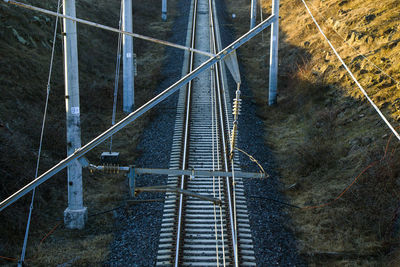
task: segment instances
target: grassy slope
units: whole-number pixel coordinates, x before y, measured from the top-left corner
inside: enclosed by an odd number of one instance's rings
[[[300,0],[281,0],[279,106],[271,108],[266,105],[268,86],[266,75],[268,68],[269,33],[255,40],[240,51],[241,60],[244,64],[247,79],[259,105],[258,115],[265,120],[266,130],[265,140],[275,151],[283,181],[288,186],[284,191],[296,206],[313,206],[334,200],[370,163],[377,162],[374,166],[368,169],[348,191],[337,201],[324,208],[305,210],[291,210],[292,217],[301,252],[311,264],[348,265],[379,265],[383,262],[394,265],[400,260],[396,248],[398,240],[393,235],[393,217],[398,206],[399,190],[398,142],[393,139],[389,144],[390,132],[350,79],[312,22]],[[394,126],[398,126],[399,112],[399,86],[357,53],[363,53],[368,59],[399,81],[400,26],[398,18],[400,11],[399,0],[367,1],[312,0],[307,1],[324,30],[340,54],[373,99],[390,119]],[[229,11],[238,15],[233,24],[239,35],[248,29],[249,2],[228,0]],[[265,18],[270,11],[270,0],[261,0]],[[336,34],[334,29],[346,40],[347,44]],[[347,45],[353,46],[357,51]]]
[[[0,199],[4,199],[33,178],[36,153],[38,145],[47,78],[54,19],[40,14],[0,3],[0,151]],[[40,246],[38,241],[56,224],[66,206],[66,174],[62,173],[39,188],[33,216],[27,256],[31,265],[55,265],[70,261],[78,265],[87,264],[99,264],[108,256],[108,244],[112,240],[114,227],[111,215],[90,218],[88,226],[84,231],[69,231],[61,227]],[[78,25],[81,109],[82,143],[86,143],[110,126],[111,116],[117,35],[97,29]],[[41,166],[41,173],[65,157],[65,113],[61,43],[58,37],[48,119],[45,134]],[[141,105],[153,95],[161,76],[160,69],[164,54],[163,47],[141,41],[135,41],[135,51],[138,55],[138,75],[135,82],[136,104]],[[84,200],[90,214],[116,206],[126,195],[125,179],[119,176],[111,177],[107,175],[91,175],[84,173]],[[0,214],[0,256],[18,257],[22,243],[30,197],[26,197]],[[134,3],[134,31],[143,34],[166,39],[172,22],[160,22],[160,1],[152,0],[145,6],[139,3]],[[119,2],[103,1],[82,0],[77,2],[77,16],[115,27],[118,27],[119,11]],[[139,154],[134,148],[150,114],[114,137],[114,150],[122,152],[123,163],[132,162]],[[31,4],[55,10],[57,1],[28,1]],[[91,161],[97,162],[100,153],[106,148],[102,146],[88,155]],[[120,119],[125,115],[119,112],[116,119]],[[0,264],[6,264],[4,260],[0,259]]]

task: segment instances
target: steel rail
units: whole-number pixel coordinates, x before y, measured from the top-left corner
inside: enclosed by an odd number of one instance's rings
[[[79,18],[61,14],[45,9],[37,7],[16,1],[10,0],[3,0],[4,2],[20,7],[39,12],[49,15],[58,17],[74,21],[83,24],[98,28],[109,31],[131,36],[135,38],[172,47],[184,50],[201,54],[210,57],[214,56],[213,54],[203,51],[195,49],[190,48],[182,45],[177,44],[147,36],[135,33],[125,31],[115,28],[97,23]]]
[[[231,181],[229,176],[225,176],[226,186],[228,191],[229,201],[230,224],[232,235],[232,242],[234,258],[235,267],[239,266],[239,252],[238,237],[237,220],[236,203],[234,181],[234,176],[235,172],[234,168],[233,159],[229,162],[228,161],[229,155],[228,157],[229,150],[226,142],[224,147],[225,151],[225,156],[224,158],[225,162],[226,170],[229,170],[229,165],[231,168],[231,172],[233,175]],[[223,112],[222,107],[224,107],[226,123],[227,127],[227,131],[223,131],[223,134],[226,134],[226,137],[229,141],[230,136],[230,132],[229,113],[227,107],[227,101],[225,92],[224,71],[224,64],[220,62],[216,64],[219,71],[217,73],[217,77],[221,76],[221,82],[217,85],[219,90],[222,92],[218,95],[220,96],[222,95],[222,99],[219,99],[221,116],[223,119]],[[221,49],[222,49],[222,43],[219,31],[218,22],[213,24],[217,26],[213,28],[216,32],[215,44],[216,48],[213,52],[215,53]],[[216,20],[218,21],[218,17],[216,15],[216,9],[214,9],[214,15]],[[215,0],[212,1],[210,0],[210,5],[215,5]]]
[[[219,120],[220,130],[220,137],[222,141],[220,143],[221,147],[220,151],[221,155],[221,160],[225,165],[223,170],[228,171],[226,163],[226,154],[227,148],[225,138],[225,121],[223,118],[221,94],[225,94],[221,90],[221,81],[220,77],[221,71],[221,64],[216,64],[214,69],[215,73],[215,77],[216,93],[217,99],[215,99],[216,103],[215,104],[219,114],[216,119]],[[226,223],[227,229],[231,229],[230,236],[231,234],[231,240],[227,242],[231,242],[231,253],[233,257],[233,262],[235,266],[238,266],[238,261],[236,245],[235,230],[232,226],[233,214],[231,209],[232,205],[231,206],[230,188],[229,183],[225,181],[225,187],[227,194],[226,198],[228,199],[228,210],[229,218],[226,219]],[[211,33],[213,41],[213,52],[217,52],[219,48],[217,42],[218,37],[215,31],[214,13],[213,4],[209,1],[210,18],[211,28]],[[221,177],[227,177],[226,175]]]
[[[190,119],[190,108],[191,100],[192,82],[189,82],[188,85],[186,99],[186,112],[185,116],[184,137],[182,164],[181,169],[185,170],[187,166],[188,152],[189,135]],[[180,255],[180,251],[182,235],[182,229],[184,221],[183,214],[184,199],[184,195],[180,193],[179,197],[178,216],[178,221],[176,237],[175,254],[174,266],[177,267],[179,266]],[[194,8],[193,14],[192,25],[191,42],[190,46],[193,50],[195,46],[196,35],[197,13],[197,8],[198,0],[194,0]],[[193,71],[194,63],[194,54],[192,51],[190,55],[189,72]],[[183,174],[180,179],[180,189],[184,191],[185,185],[185,177]]]
[[[217,66],[213,66],[211,69],[211,92],[212,112],[211,110],[212,118],[212,125],[213,129],[212,133],[213,145],[212,149],[213,159],[213,170],[215,170],[215,162],[220,169],[220,159],[219,154],[221,153],[220,144],[218,137],[218,131],[217,110],[216,103],[217,95],[217,89],[216,89],[219,84],[217,81],[218,71],[216,70]],[[221,237],[222,259],[222,266],[226,267],[225,237],[224,225],[223,221],[224,219],[222,210],[222,206],[219,206],[219,225],[221,233]],[[215,30],[213,26],[213,17],[209,15],[210,33],[210,52],[215,53],[217,50],[215,44]],[[214,226],[216,239],[216,253],[217,267],[219,267],[220,261],[219,255],[218,234],[218,229],[217,222],[218,224],[216,209],[214,204],[214,218],[215,222]],[[219,178],[218,179],[218,195],[221,200],[223,195],[221,184],[221,177],[226,175],[213,175],[213,184],[214,198],[215,196],[215,177]],[[209,0],[209,9],[211,14],[211,1]],[[229,243],[229,238],[227,238],[227,243]],[[219,37],[217,33],[217,38]]]
[[[220,77],[219,79],[221,69],[218,63],[215,68],[217,83],[217,93],[218,101],[217,106],[219,110],[219,115],[221,139],[221,143],[222,147],[221,152],[221,156],[223,156],[224,168],[223,170],[229,172],[229,166],[227,158],[227,154],[228,152],[226,138],[225,134],[227,133],[225,129],[225,123],[228,118],[224,117],[222,95],[225,93],[221,90],[220,83]],[[233,257],[233,263],[235,267],[239,266],[238,250],[237,241],[237,234],[235,225],[235,221],[233,209],[233,201],[231,189],[231,183],[229,177],[225,175],[225,186],[227,194],[229,215],[229,221],[231,232],[232,239]],[[210,13],[212,25],[212,31],[214,39],[214,51],[218,51],[218,47],[216,41],[215,29],[214,20],[213,7],[210,1],[209,4],[211,9]]]
[[[237,49],[242,45],[251,39],[270,25],[274,19],[274,15],[272,15],[254,28],[232,43],[213,57],[207,60],[194,70],[186,75],[142,106],[133,112],[85,145],[77,150],[72,154],[32,181],[10,196],[1,202],[0,203],[0,212],[4,209],[32,190],[46,181],[72,163],[73,161],[78,159],[94,148],[131,123],[152,108],[170,96],[182,87],[219,61],[223,60],[223,58],[231,52]]]

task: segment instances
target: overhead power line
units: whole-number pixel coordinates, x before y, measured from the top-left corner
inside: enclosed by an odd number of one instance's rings
[[[196,49],[194,49],[177,44],[147,36],[135,33],[124,31],[111,27],[97,23],[82,19],[57,13],[52,11],[30,5],[15,1],[11,0],[2,0],[5,2],[17,6],[36,11],[43,13],[48,15],[55,16],[87,25],[105,30],[132,36],[132,37],[148,41],[164,45],[180,49],[189,51],[200,54],[205,55],[209,57],[213,57],[214,55],[210,53]]]
[[[326,40],[331,48],[334,52],[337,57],[349,74],[353,80],[370,103],[382,119],[397,138],[400,142],[400,136],[399,134],[390,123],[386,118],[379,108],[376,105],[355,77],[349,68],[338,53],[335,48],[325,34],[314,17],[306,3],[305,0],[301,0],[303,3],[306,9],[320,32]]]
[[[347,46],[351,48],[360,56],[365,59],[372,65],[380,71],[394,82],[399,85],[400,85],[400,82],[394,78],[389,74],[386,72],[365,56],[365,54],[361,53],[344,38],[334,27],[330,27],[343,41]],[[314,5],[310,3],[311,7],[315,10],[324,21],[327,22],[327,19],[321,13]],[[367,53],[367,54],[371,53],[371,51]],[[388,43],[384,44],[387,45]]]

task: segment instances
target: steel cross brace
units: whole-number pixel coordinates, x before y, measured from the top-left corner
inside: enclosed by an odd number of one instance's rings
[[[217,199],[197,194],[187,190],[183,190],[174,187],[158,186],[151,187],[135,188],[136,175],[145,174],[161,175],[188,176],[192,179],[196,177],[231,177],[233,176],[232,172],[205,170],[197,170],[193,169],[189,170],[162,169],[152,168],[137,168],[132,165],[128,167],[123,166],[111,165],[96,166],[88,163],[84,156],[80,160],[81,164],[92,172],[97,171],[111,173],[127,173],[130,194],[133,198],[137,193],[144,192],[174,192],[182,194],[185,194],[216,203],[220,205],[220,201]],[[234,176],[242,178],[265,178],[267,177],[265,173],[253,173],[236,171]]]
[[[113,165],[97,166],[90,164],[86,164],[89,162],[85,160],[80,161],[83,166],[89,168],[90,172],[97,171],[101,171],[105,172],[114,173],[127,172],[128,181],[129,187],[129,192],[132,198],[137,194],[143,192],[174,192],[178,194],[183,194],[187,195],[208,201],[212,202],[218,205],[222,204],[221,200],[211,197],[198,194],[188,190],[184,190],[176,187],[163,186],[141,187],[135,188],[136,175],[141,174],[169,175],[174,175],[178,176],[185,175],[190,176],[192,179],[196,176],[232,176],[232,172],[210,171],[205,171],[185,170],[162,169],[146,168],[135,168],[134,166],[124,167]],[[264,177],[266,176],[256,173],[248,173],[236,172],[236,175],[241,175],[253,178]]]
[[[194,169],[186,170],[170,169],[148,168],[136,168],[132,166],[127,167],[121,166],[96,166],[91,164],[87,167],[92,171],[102,171],[106,172],[108,171],[116,173],[123,172],[131,172],[133,168],[134,174],[143,174],[164,175],[183,176],[181,175],[190,176],[191,178],[198,177],[231,177],[233,176],[232,172],[217,171],[209,170],[198,170]],[[265,173],[255,173],[247,172],[235,171],[235,176],[242,178],[265,178],[267,177]]]
[[[210,67],[224,59],[229,54],[237,49],[269,26],[274,22],[275,16],[271,14],[271,16],[259,24],[254,28],[232,43],[222,50],[216,55],[210,58],[194,70],[166,89],[158,95],[136,110],[131,113],[119,122],[85,145],[41,175],[1,202],[0,203],[0,211],[1,211],[38,186],[46,181],[69,165],[75,160],[79,159],[91,150],[134,121],[149,110],[170,96]]]

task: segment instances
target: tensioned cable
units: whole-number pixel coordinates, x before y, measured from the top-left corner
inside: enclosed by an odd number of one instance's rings
[[[118,93],[119,80],[120,72],[120,67],[122,43],[121,41],[122,37],[122,36],[121,32],[118,36],[117,61],[116,59],[116,63],[115,77],[114,88],[113,104],[112,119],[112,125],[113,127],[115,123]],[[120,13],[119,24],[119,29],[121,29],[122,25],[122,14],[123,2],[121,1]],[[109,149],[110,153],[112,152],[113,136],[111,136],[110,139],[110,145]]]
[[[220,152],[219,145],[220,147],[219,141],[218,134],[217,136],[218,131],[217,114],[217,107],[215,103],[214,101],[214,111],[213,111],[215,115],[214,118],[215,122],[214,124],[216,140],[217,166],[219,170],[221,167],[220,158],[219,156]],[[225,236],[223,226],[223,217],[222,206],[219,207],[220,211],[220,218],[221,238],[222,243],[223,261],[223,266],[226,266],[225,247]],[[218,177],[218,187],[219,199],[222,200],[222,192],[221,177]],[[213,89],[215,89],[213,93],[214,99],[215,102],[217,98],[216,93],[216,87]]]
[[[211,81],[211,120],[212,126],[211,124],[212,134],[212,170],[215,171],[215,151],[214,120],[214,115],[213,111],[214,107],[214,101],[213,92],[214,88],[213,71],[213,67],[211,67],[211,73],[210,71]],[[219,267],[219,257],[218,236],[218,231],[217,220],[216,207],[215,203],[213,204],[214,220],[215,237],[216,245],[216,253],[217,267]],[[213,176],[213,197],[216,198],[216,193],[215,176]]]
[[[232,139],[230,143],[231,147],[230,150],[231,150],[230,157],[232,173],[232,179],[233,199],[234,224],[236,235],[237,238],[237,218],[236,197],[236,182],[235,175],[234,154],[235,142],[237,137],[237,133],[238,129],[237,130],[239,112],[240,108],[240,83],[237,83],[236,96],[235,100],[234,101],[234,108],[233,106],[234,117],[233,128],[229,135]]]
[[[234,241],[233,243],[235,247],[234,246],[234,251],[238,252],[238,242],[237,244],[238,239],[237,224],[236,203],[236,184],[234,176],[234,167],[233,160],[231,160],[231,167],[233,176],[232,179],[232,208],[233,226],[234,238],[233,236]],[[228,136],[231,136],[230,125],[230,123],[228,115],[228,107],[227,103],[226,94],[222,92],[222,97],[224,102],[225,109],[225,113],[227,128]],[[212,52],[217,52],[220,48],[218,43],[218,48],[214,41],[213,47],[214,51]],[[216,65],[216,70],[218,70],[217,65],[222,71],[223,67],[222,61]],[[214,26],[215,27],[214,21],[212,21],[213,24],[211,28],[213,32],[214,36],[215,36]],[[221,91],[225,93],[225,88]],[[223,79],[223,75],[221,75],[221,79]],[[234,255],[235,258],[238,255]],[[218,73],[215,74],[218,76]],[[211,7],[211,3],[210,1],[210,5]]]
[[[358,51],[355,47],[350,44],[346,40],[334,27],[331,27],[327,26],[330,28],[343,40],[345,44],[354,50],[357,54],[365,59],[371,64],[394,82],[397,84],[400,84],[400,82],[398,81],[386,72],[381,68],[374,63],[363,54]],[[311,3],[310,4],[315,11],[319,14],[319,16],[323,18],[325,22],[327,21],[318,9]],[[368,53],[370,53],[369,51]]]
[[[217,154],[216,152],[217,164],[217,168],[220,169],[220,166],[218,134],[217,111],[216,102],[217,97],[216,96],[216,70],[217,70],[216,66],[213,66],[210,71],[211,79],[211,98],[212,106],[211,104],[212,124],[212,143],[213,165],[213,170],[215,170],[215,143],[216,141]],[[209,0],[209,12],[210,34],[210,50],[212,53],[216,53],[215,41],[214,26],[212,16],[212,7],[211,0]],[[220,229],[221,233],[221,240],[222,254],[223,266],[226,266],[225,247],[223,224],[223,219],[222,206],[219,206]],[[218,239],[217,218],[214,203],[214,210],[215,230],[217,242],[216,243],[216,250],[217,264],[219,267],[219,258]],[[221,181],[221,177],[218,177],[218,198],[222,201]],[[213,176],[213,190],[215,193],[215,176]]]
[[[214,97],[213,93],[215,84],[214,75],[214,66],[211,67],[210,76],[210,80],[211,84],[210,88],[211,104],[211,115],[212,143],[212,170],[215,171],[215,142],[214,121]],[[216,247],[216,255],[217,267],[219,267],[220,260],[219,259],[219,254],[218,235],[217,216],[215,203],[213,204],[214,220],[214,224]],[[213,181],[213,197],[216,198],[215,176],[212,177]],[[210,31],[210,39],[209,46],[210,44],[210,49],[211,51],[212,43],[212,36]],[[210,19],[211,21],[211,16]]]
[[[48,105],[50,92],[50,88],[53,66],[55,50],[55,46],[57,38],[58,17],[56,17],[55,24],[52,49],[50,63],[48,79],[47,84],[45,105],[42,123],[38,153],[36,165],[35,176],[35,180],[38,176],[42,147],[44,134],[45,124],[47,116]],[[18,262],[18,266],[22,266],[25,260],[26,248],[28,239],[31,220],[32,213],[36,190],[35,187],[32,192],[32,196],[30,206],[27,223],[22,250],[21,255],[20,261]],[[58,0],[57,13],[59,13],[61,0]]]
[[[262,7],[261,0],[259,0],[260,15],[261,22],[262,20],[263,22],[263,11]],[[264,42],[264,33],[263,35],[264,32],[261,33],[262,38],[262,42]]]
[[[383,114],[380,110],[368,95],[366,91],[364,89],[360,84],[351,71],[340,56],[330,41],[325,34],[312,14],[310,10],[305,1],[306,0],[301,0],[305,6],[312,19],[316,25],[320,32],[324,37],[334,52],[337,57],[340,61],[351,77],[355,83],[356,83],[360,90],[371,104],[382,119],[397,138],[400,142],[400,136],[399,134],[390,123]]]
[[[216,142],[217,165],[217,169],[221,169],[220,154],[220,145],[218,135],[218,130],[219,130],[217,118],[217,107],[216,103],[217,99],[217,87],[215,81],[217,80],[214,80],[214,85],[215,85],[214,89],[212,93],[214,98],[214,104],[213,111],[215,124],[214,122],[214,130]],[[225,245],[225,235],[223,223],[223,215],[222,206],[219,207],[220,213],[219,215],[220,219],[221,238],[222,244],[222,245],[223,266],[226,266]],[[222,200],[222,194],[223,196],[222,190],[221,177],[218,177],[218,189],[219,199]],[[216,71],[217,66],[215,64],[214,69],[214,74],[216,74],[217,69]],[[213,51],[215,52],[215,46]]]
[[[40,12],[48,15],[60,17],[65,19],[70,20],[87,25],[105,30],[132,36],[132,37],[160,44],[172,47],[197,53],[211,57],[216,56],[209,53],[200,50],[194,49],[177,44],[147,36],[131,32],[124,31],[111,27],[90,21],[66,15],[61,14],[48,10],[30,5],[22,3],[17,1],[9,0],[2,0],[6,3],[21,7],[32,10]]]

